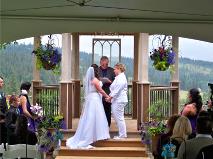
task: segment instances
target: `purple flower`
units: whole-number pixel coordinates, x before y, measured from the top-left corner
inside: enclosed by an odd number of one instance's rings
[[[167,61],[169,65],[176,63],[175,62],[175,54],[171,49],[170,52],[168,54]]]
[[[61,53],[60,55],[57,49],[53,51],[54,54],[50,57],[50,61],[54,64],[56,64],[60,62],[61,60]]]
[[[154,68],[161,71],[164,71],[168,69],[170,65],[174,64],[175,62],[175,52],[173,52],[172,48],[159,47],[158,49],[153,49],[152,53],[151,51],[150,53],[150,57],[153,62],[154,60],[153,64]]]
[[[51,137],[52,135],[50,131],[47,132],[47,137]]]

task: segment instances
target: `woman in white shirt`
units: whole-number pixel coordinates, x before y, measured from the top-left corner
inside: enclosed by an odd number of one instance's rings
[[[118,127],[119,133],[119,135],[114,137],[114,139],[118,139],[125,138],[127,137],[125,120],[124,119],[124,108],[126,105],[128,101],[127,94],[127,80],[125,74],[124,75],[125,69],[125,65],[120,63],[117,63],[114,67],[114,72],[116,76],[114,81],[113,82],[110,87],[110,92],[109,96],[111,96],[105,100],[110,101],[111,101],[112,105],[111,106],[112,110],[112,114],[115,120]]]

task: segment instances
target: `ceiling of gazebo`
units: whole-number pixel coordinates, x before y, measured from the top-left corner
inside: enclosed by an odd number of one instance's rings
[[[0,0],[1,6],[0,10],[1,18],[0,43],[28,37],[53,33],[78,32],[111,32],[122,33],[126,32],[130,33],[139,32],[146,32],[152,34],[167,34],[207,41],[209,42],[213,42],[213,0]],[[81,6],[77,3],[85,1],[85,4]]]

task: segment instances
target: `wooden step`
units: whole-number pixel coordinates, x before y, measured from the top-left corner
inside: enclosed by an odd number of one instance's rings
[[[141,138],[127,138],[125,139],[117,140],[111,139],[98,141],[93,144],[92,145],[96,147],[143,147],[144,145],[143,143],[142,145]],[[64,146],[66,145],[66,140],[62,140],[62,141],[61,145]]]
[[[76,130],[72,129],[61,129],[63,130],[59,130],[63,133],[64,139],[66,139],[74,135]],[[130,138],[140,138],[140,136],[139,131],[128,131],[127,133],[127,137]],[[113,131],[112,129],[110,132],[110,137],[113,138],[114,136],[118,136],[118,131]]]
[[[82,156],[58,156],[54,159],[150,159],[150,157],[115,157],[117,158],[113,157],[96,157],[92,156],[94,157]]]
[[[96,147],[93,149],[70,149],[66,147],[62,146],[58,153],[58,156],[88,156],[105,157],[148,157],[147,153],[146,152],[146,148],[144,147]]]

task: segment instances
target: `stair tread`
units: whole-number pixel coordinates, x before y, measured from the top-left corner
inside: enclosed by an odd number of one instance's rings
[[[57,156],[56,159],[151,159],[148,157],[98,157],[92,156],[94,157],[86,156]]]
[[[60,129],[60,131],[64,133],[74,132],[77,130],[75,129]],[[140,131],[136,130],[128,130],[127,134],[128,133],[137,133]],[[111,132],[115,133],[113,132],[118,132],[118,130],[110,130],[110,134]]]
[[[65,146],[61,146],[61,149],[59,150],[66,150],[75,151],[77,150],[82,151],[80,150],[85,151],[104,151],[102,150],[107,151],[124,151],[128,150],[135,151],[146,151],[146,148],[144,147],[96,147],[93,149],[69,149],[69,148]]]
[[[141,142],[141,138],[127,138],[118,140],[112,139],[102,140],[96,141],[99,142]],[[65,139],[67,138],[63,139],[63,141],[67,140]]]

